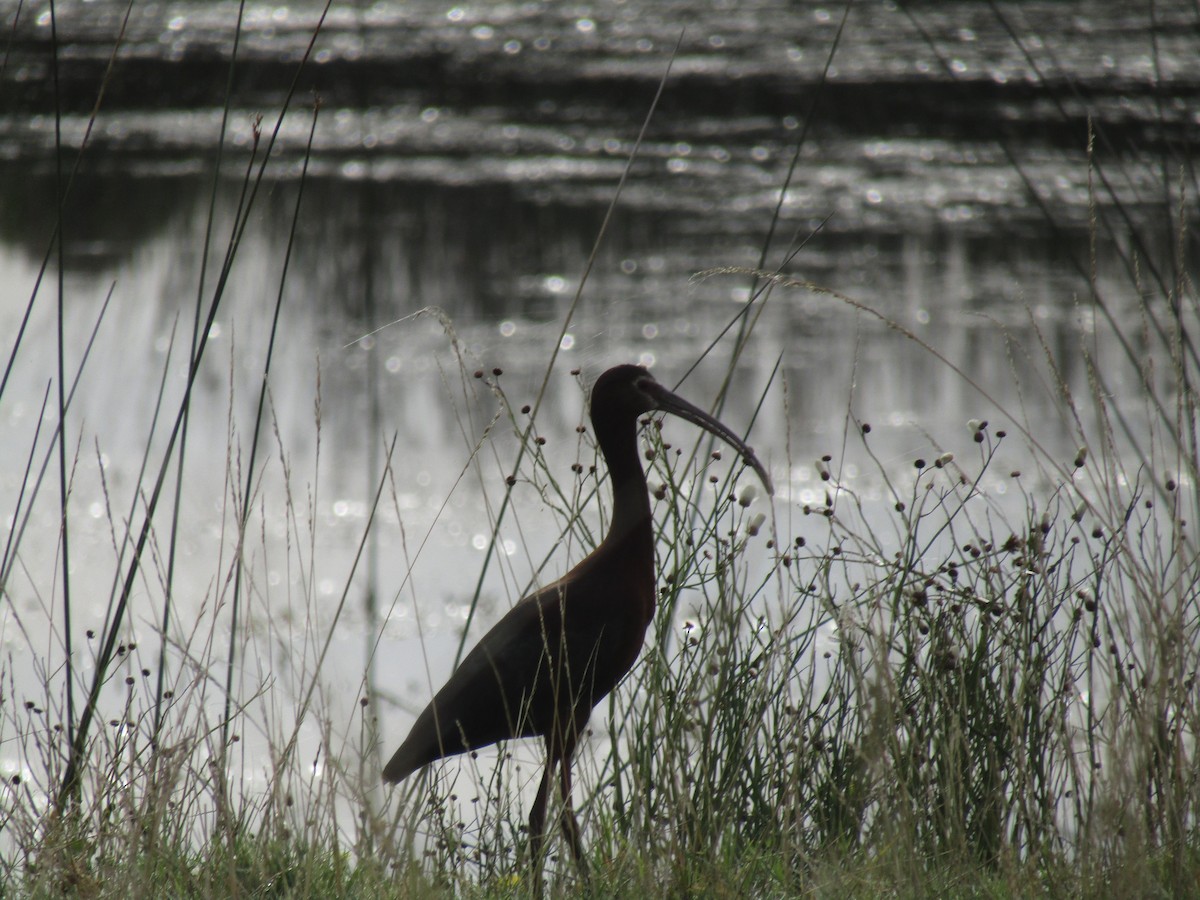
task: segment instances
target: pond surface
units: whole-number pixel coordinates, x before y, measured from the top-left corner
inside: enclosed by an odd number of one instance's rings
[[[799,511],[825,495],[813,461],[832,454],[840,482],[884,515],[892,501],[884,480],[911,479],[913,459],[945,451],[978,460],[966,419],[986,419],[1018,441],[984,488],[1000,494],[1031,430],[1048,459],[1069,459],[1097,420],[1076,421],[1062,398],[1101,392],[1139,428],[1145,391],[1136,365],[1167,350],[1146,324],[1147,309],[1165,311],[1195,232],[1195,181],[1187,153],[1200,125],[1200,32],[1194,3],[858,3],[838,36],[843,7],[819,3],[380,3],[248,5],[239,32],[237,3],[138,3],[58,3],[58,117],[46,3],[3,13],[11,41],[0,82],[0,321],[5,359],[22,334],[0,401],[0,506],[6,542],[3,633],[21,698],[62,665],[60,510],[51,438],[57,419],[58,250],[54,246],[57,167],[72,179],[63,207],[61,298],[68,381],[100,324],[67,419],[74,641],[84,678],[109,610],[127,520],[138,529],[185,386],[197,296],[210,302],[239,209],[252,199],[193,392],[180,511],[173,639],[183,647],[195,622],[230,628],[231,562],[275,303],[282,298],[252,505],[242,694],[268,683],[299,696],[315,668],[321,635],[333,634],[323,678],[347,719],[374,647],[388,745],[450,667],[517,451],[504,405],[533,404],[554,359],[536,423],[549,473],[582,490],[569,466],[595,460],[578,435],[587,383],[611,364],[640,361],[694,402],[709,406],[733,369],[722,417],[759,449],[781,487],[774,506],[781,535],[819,532]],[[485,575],[478,631],[536,580],[552,579],[587,549],[554,547],[562,521],[542,490],[522,478]],[[126,666],[155,671],[169,552],[169,512],[159,510],[152,551],[123,626],[137,647]],[[696,275],[719,268],[764,268],[850,296],[877,315],[799,287],[765,291],[748,274]],[[364,563],[354,562],[393,437],[392,472]],[[36,496],[25,473],[31,451],[48,473]],[[855,435],[870,422],[872,461]],[[660,82],[663,94],[637,143]]]

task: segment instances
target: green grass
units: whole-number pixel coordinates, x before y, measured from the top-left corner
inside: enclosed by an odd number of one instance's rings
[[[883,463],[851,400],[836,451],[814,468],[827,489],[823,503],[744,496],[729,461],[713,462],[706,444],[667,447],[657,429],[645,429],[657,495],[659,614],[640,664],[592,718],[597,738],[577,753],[576,799],[590,856],[587,884],[551,838],[547,889],[554,896],[1177,897],[1200,893],[1200,557],[1192,530],[1197,519],[1195,292],[1185,267],[1149,288],[1130,275],[1142,298],[1140,352],[1118,362],[1144,380],[1139,411],[1112,407],[1088,335],[1074,348],[1090,367],[1087,396],[1072,396],[1049,350],[1033,362],[1082,450],[1061,459],[1041,448],[1037,424],[992,407],[969,433],[976,453],[951,458],[931,441],[923,459],[901,468]],[[378,716],[389,715],[367,666],[363,706],[350,723],[339,721],[323,698],[325,649],[338,627],[355,575],[346,574],[341,603],[319,614],[312,593],[291,599],[312,614],[298,622],[243,620],[230,637],[227,615],[261,587],[261,514],[288,522],[290,562],[312,571],[320,554],[316,473],[294,473],[278,430],[258,474],[240,471],[232,428],[225,547],[232,555],[213,564],[215,614],[161,628],[183,663],[155,690],[156,670],[119,640],[121,610],[133,584],[173,617],[168,557],[184,524],[166,514],[149,528],[146,556],[130,552],[145,518],[110,512],[120,583],[114,588],[109,654],[97,642],[92,696],[77,690],[74,717],[62,685],[88,685],[69,665],[45,673],[45,697],[15,697],[7,682],[0,703],[0,739],[28,765],[0,789],[0,870],[4,894],[97,896],[529,897],[532,883],[525,858],[528,771],[503,758],[447,781],[438,767],[384,793],[379,784]],[[561,480],[536,441],[536,419],[511,407],[498,381],[473,378],[445,322],[457,369],[447,394],[495,414],[485,429],[464,424],[464,472],[474,465],[541,497],[559,545],[580,556],[604,532],[607,488],[585,473],[599,462],[589,434],[580,439],[578,479]],[[236,693],[230,661],[253,638],[293,641],[298,629],[310,649],[292,684],[296,709]],[[142,495],[169,498],[190,397],[165,411],[148,440]],[[245,782],[240,734],[260,733],[270,749],[269,779]],[[755,272],[759,303],[779,302],[809,286]],[[224,279],[198,292],[197,336],[220,304]],[[389,457],[380,455],[378,506],[400,508]],[[287,485],[285,509],[257,508],[262,478]],[[301,726],[316,729],[324,770],[297,756]],[[42,492],[36,454],[24,482],[29,505],[59,503]],[[785,416],[788,384],[766,390],[760,414]],[[1164,213],[1185,250],[1190,198]],[[83,740],[70,741],[81,709],[99,718]],[[179,444],[157,463],[173,422],[181,422]],[[121,711],[102,700],[130,680]],[[71,416],[67,391],[47,409]],[[561,568],[562,551],[545,563],[544,581]],[[1130,273],[1149,273],[1158,261],[1140,257]],[[323,441],[319,399],[310,437]],[[882,500],[859,494],[859,484],[877,484]],[[229,237],[230,259],[238,254],[240,223]],[[248,216],[258,177],[246,175]],[[369,518],[362,548],[379,538]],[[842,478],[852,462],[867,478]]]

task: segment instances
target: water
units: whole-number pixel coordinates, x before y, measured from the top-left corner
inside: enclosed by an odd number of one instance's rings
[[[504,421],[472,456],[501,406],[494,391],[460,371],[503,369],[497,380],[514,409],[534,401],[553,348],[561,348],[537,422],[552,473],[572,485],[571,463],[595,461],[577,436],[586,382],[615,362],[641,361],[672,385],[717,341],[680,393],[706,404],[716,395],[737,329],[719,338],[751,298],[749,276],[693,276],[716,267],[765,267],[851,295],[910,334],[824,295],[778,287],[764,300],[722,417],[745,430],[761,392],[769,391],[750,437],[782,486],[775,508],[784,530],[814,529],[797,511],[825,494],[811,462],[827,452],[843,462],[842,480],[882,512],[891,506],[882,477],[911,478],[912,459],[948,449],[971,464],[970,417],[1017,434],[1011,465],[1024,465],[1018,432],[1027,425],[1051,458],[1072,458],[1081,438],[1054,379],[1082,398],[1092,390],[1079,339],[1086,337],[1111,400],[1141,422],[1143,388],[1118,337],[1126,334],[1136,359],[1166,351],[1141,333],[1140,292],[1162,309],[1157,273],[1171,286],[1180,156],[1197,129],[1196,10],[1189,2],[1130,9],[1123,4],[1033,3],[1006,10],[1022,48],[985,4],[925,3],[911,20],[890,3],[855,7],[823,88],[816,88],[842,14],[836,5],[780,3],[380,4],[332,8],[270,153],[195,389],[189,432],[174,632],[181,643],[195,621],[230,625],[231,550],[276,296],[283,300],[255,498],[242,697],[269,683],[278,696],[302,697],[322,649],[302,622],[333,636],[321,681],[342,721],[352,721],[367,654],[375,645],[386,745],[449,669],[516,447]],[[55,228],[55,126],[61,127],[66,172],[88,139],[65,209],[63,296],[68,373],[78,363],[105,297],[112,297],[67,422],[75,460],[70,510],[75,643],[86,680],[93,646],[82,635],[103,629],[125,519],[140,523],[148,483],[136,481],[148,439],[151,479],[164,453],[167,424],[150,429],[164,371],[164,418],[182,397],[237,6],[231,3],[136,4],[97,120],[89,117],[126,5],[92,1],[59,10],[62,117],[55,123],[45,10],[25,8],[0,85],[0,333],[11,348]],[[210,297],[248,172],[262,158],[321,7],[249,5],[238,54],[204,295]],[[19,697],[33,696],[62,659],[57,489],[52,460],[6,586],[3,633]],[[30,447],[39,466],[58,416],[41,398],[57,372],[54,256],[0,403],[0,507],[13,534]],[[486,626],[536,578],[546,581],[583,555],[582,545],[552,551],[554,504],[520,484],[474,627]],[[138,646],[127,668],[156,670],[168,518],[165,510],[124,630]],[[392,478],[374,528],[377,547],[353,567],[390,439],[396,436]],[[629,174],[571,323],[563,323],[626,166]],[[660,103],[632,165],[627,160],[683,26],[687,25]],[[855,443],[856,420],[870,422],[879,472]],[[373,590],[387,625],[374,629],[361,597]],[[1092,209],[1098,218],[1095,285],[1089,285]],[[1088,114],[1096,123],[1094,166],[1087,166]],[[1005,491],[1008,457],[986,489]],[[308,152],[314,89],[322,102]]]

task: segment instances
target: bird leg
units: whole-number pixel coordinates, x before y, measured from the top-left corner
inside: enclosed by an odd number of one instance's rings
[[[541,856],[542,846],[544,838],[545,816],[550,786],[552,782],[557,759],[553,753],[548,753],[544,774],[530,814],[529,825],[529,840],[531,863],[539,877],[542,863]]]
[[[578,737],[572,733],[561,740],[547,735],[547,761],[541,782],[530,815],[529,826],[531,863],[533,867],[535,896],[540,896],[542,880],[542,852],[545,835],[546,810],[555,769],[561,763],[562,768],[559,774],[560,791],[563,805],[560,816],[560,828],[584,880],[588,879],[588,867],[584,856],[580,828],[574,813],[571,795],[572,786],[571,759]]]
[[[571,792],[572,780],[571,761],[576,742],[576,735],[571,735],[567,739],[561,758],[560,787],[563,804],[561,815],[561,829],[584,879],[588,877],[588,869],[583,852],[580,828],[574,813]]]

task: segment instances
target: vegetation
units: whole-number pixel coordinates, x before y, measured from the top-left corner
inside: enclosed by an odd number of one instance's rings
[[[1074,351],[1089,364],[1090,395],[1073,396],[1048,346],[1035,361],[1078,443],[1067,457],[1040,447],[1037,423],[995,407],[967,426],[975,453],[954,455],[933,444],[901,471],[875,454],[871,427],[848,401],[842,436],[812,468],[820,499],[801,503],[789,480],[773,503],[739,488],[738,472],[703,444],[670,446],[654,426],[645,429],[662,591],[653,640],[625,684],[593,714],[594,737],[578,753],[576,794],[592,871],[587,883],[552,841],[549,889],[554,895],[634,896],[1190,896],[1200,891],[1200,691],[1200,556],[1194,534],[1200,486],[1196,423],[1196,294],[1185,263],[1192,200],[1184,194],[1162,224],[1174,234],[1168,261],[1132,251],[1129,291],[1139,297],[1140,332],[1120,362],[1145,388],[1142,409],[1114,409],[1084,328]],[[312,611],[305,621],[250,617],[247,597],[270,594],[258,578],[265,519],[287,522],[291,564],[309,568],[320,553],[317,476],[291,471],[283,438],[273,430],[266,367],[252,448],[272,447],[242,464],[231,428],[224,553],[212,570],[212,606],[182,624],[172,606],[173,559],[185,524],[174,501],[196,373],[224,290],[226,267],[198,297],[191,356],[188,388],[174,406],[165,386],[136,501],[128,512],[107,509],[118,565],[105,632],[70,648],[71,572],[44,590],[63,626],[38,699],[15,695],[11,668],[0,693],[0,743],[24,764],[0,789],[0,890],[18,895],[521,897],[530,894],[524,818],[532,772],[505,753],[464,761],[460,778],[437,766],[390,794],[378,786],[380,701],[367,664],[359,711],[349,726],[325,708],[326,656],[355,583],[352,570],[332,611],[308,594],[292,605]],[[473,465],[492,452],[510,491],[536,492],[558,524],[558,544],[584,552],[602,532],[607,501],[597,449],[582,435],[574,483],[552,470],[536,437],[537,409],[515,409],[499,382],[460,358],[462,395],[498,410],[487,428],[464,439]],[[86,451],[36,431],[0,567],[0,601],[8,605],[30,509],[60,503],[62,555],[68,554],[70,475]],[[254,703],[234,681],[248,628],[312,648],[297,670],[260,681],[291,679],[294,708]],[[381,511],[401,508],[390,454],[381,458],[360,545],[367,550]],[[87,370],[65,371],[60,358],[38,422],[43,430],[69,418],[72,386]],[[262,132],[226,257],[233,260],[271,149],[271,130]],[[160,649],[127,643],[128,601],[157,605]],[[754,305],[814,288],[767,271],[730,273],[754,279]],[[254,778],[241,752],[242,735],[253,732],[271,749],[266,778]],[[257,501],[263,478],[286,486],[286,509],[267,509]],[[785,416],[788,386],[779,381],[763,393],[761,409]],[[317,734],[319,760],[298,756],[302,730]],[[873,472],[869,480],[842,477],[848,465]],[[739,347],[753,336],[753,315],[744,318]],[[1085,282],[1097,311],[1110,302]],[[311,439],[324,441],[318,404]],[[29,351],[15,335],[10,360]],[[1096,328],[1122,327],[1100,314]]]

